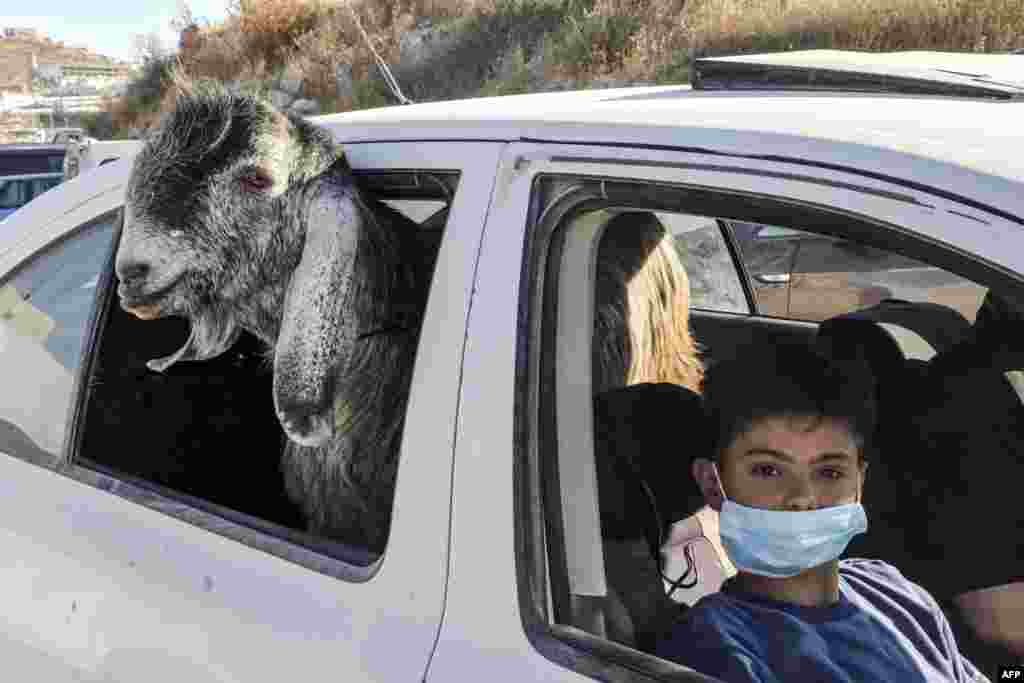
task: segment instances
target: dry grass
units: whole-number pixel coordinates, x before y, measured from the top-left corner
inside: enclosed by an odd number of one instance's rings
[[[881,51],[919,49],[970,51],[998,51],[1024,46],[1024,0],[709,0],[684,2],[680,0],[599,0],[595,11],[641,17],[642,29],[636,33],[630,59],[634,67],[646,72],[679,60],[681,53],[715,54],[748,50],[781,50],[819,47]]]
[[[372,55],[353,20],[353,9],[374,45],[419,100],[471,95],[483,88],[490,92],[518,91],[526,81],[522,69],[500,68],[515,53],[523,61],[543,48],[545,74],[587,80],[600,76],[677,81],[686,79],[692,55],[813,48],[879,50],[933,49],[967,51],[1001,51],[1024,46],[1024,0],[352,0],[351,5],[339,0],[240,0],[221,24],[202,27],[195,45],[179,57],[189,75],[265,84],[282,77],[302,80],[304,96],[316,98],[329,109],[342,110],[384,102]],[[427,16],[437,22],[453,20],[464,38],[444,63],[432,64],[426,71],[400,73],[399,37]],[[154,72],[141,97],[111,106],[116,121],[145,123],[150,103]],[[338,98],[334,71],[339,64],[350,65],[356,93],[345,101]],[[506,86],[494,81],[507,72],[517,81]]]

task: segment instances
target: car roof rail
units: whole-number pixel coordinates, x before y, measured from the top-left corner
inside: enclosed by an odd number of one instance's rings
[[[919,51],[876,53],[841,50],[805,50],[789,52],[697,58],[691,64],[691,82],[694,90],[752,90],[858,92],[1011,100],[1024,99],[1024,71],[1018,55]]]

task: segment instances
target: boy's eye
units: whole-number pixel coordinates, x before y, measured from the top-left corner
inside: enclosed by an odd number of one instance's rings
[[[778,476],[780,473],[778,468],[773,465],[765,463],[759,463],[752,466],[751,472],[754,476],[761,477],[769,477]]]
[[[821,471],[822,476],[827,479],[834,480],[838,480],[844,478],[846,474],[842,469],[838,468],[826,468]]]

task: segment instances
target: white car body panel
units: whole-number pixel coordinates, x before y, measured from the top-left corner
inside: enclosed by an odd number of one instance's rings
[[[330,670],[347,680],[422,680],[439,629],[447,571],[447,537],[457,390],[475,260],[499,149],[495,144],[350,146],[346,152],[355,169],[406,167],[462,170],[462,174],[426,315],[420,356],[429,348],[429,358],[415,367],[389,545],[377,571],[365,583],[351,582],[311,570],[15,458],[0,456],[0,514],[6,519],[1,601],[7,606],[0,617],[0,656],[6,661],[45,662],[54,681],[274,681],[318,678]],[[104,179],[82,194],[73,187],[64,197],[77,209],[63,212],[36,206],[36,217],[56,216],[49,225],[21,237],[5,254],[8,264],[39,250],[46,241],[122,203],[123,193],[112,179]]]
[[[215,682],[305,680],[582,680],[586,678],[542,655],[527,638],[517,592],[514,481],[517,340],[524,239],[532,184],[539,173],[585,174],[659,181],[780,197],[862,214],[983,259],[1018,278],[1024,273],[1024,153],[1019,131],[1024,105],[914,98],[696,93],[670,87],[437,103],[320,117],[316,122],[331,127],[355,169],[461,169],[459,188],[447,225],[424,323],[403,440],[391,536],[377,573],[361,584],[330,575],[338,562],[322,557],[323,572],[184,522],[174,510],[140,504],[20,459],[0,454],[0,539],[0,659],[32,672],[25,680]],[[10,217],[0,233],[0,273],[5,273],[88,220],[120,206],[131,162],[122,160],[83,175],[43,195]],[[295,553],[316,564],[317,553],[296,546]],[[576,523],[592,523],[597,510],[587,508]],[[602,575],[576,577],[600,587]]]

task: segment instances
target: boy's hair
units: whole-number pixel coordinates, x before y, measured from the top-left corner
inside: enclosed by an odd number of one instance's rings
[[[768,349],[744,353],[740,357],[719,361],[707,370],[703,384],[703,403],[708,422],[711,452],[715,459],[756,422],[765,418],[816,417],[807,428],[811,432],[826,418],[837,419],[845,423],[858,448],[862,460],[866,459],[876,420],[875,382],[866,366],[833,361],[821,355],[808,345],[787,342]]]

